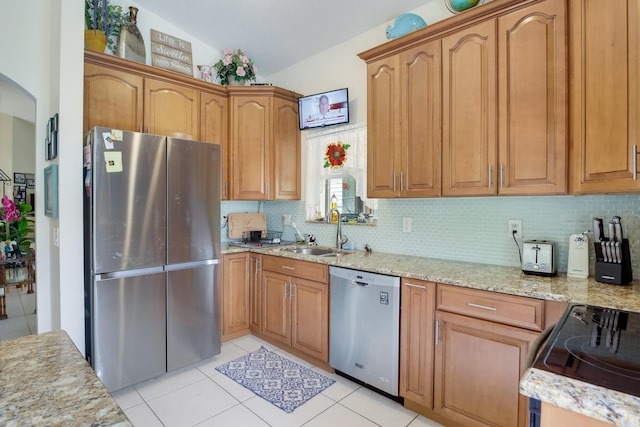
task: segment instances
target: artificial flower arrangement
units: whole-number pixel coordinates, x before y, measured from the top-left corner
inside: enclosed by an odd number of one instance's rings
[[[239,49],[235,51],[228,49],[223,50],[224,57],[214,65],[221,85],[228,85],[231,77],[242,83],[246,81],[256,81],[257,68],[249,58]]]
[[[0,242],[4,243],[0,247],[8,258],[18,256],[22,253],[28,253],[33,239],[27,236],[34,231],[33,226],[33,220],[27,217],[31,214],[33,207],[29,204],[20,201],[17,205],[8,196],[4,195],[2,199],[0,210]]]
[[[114,53],[117,41],[116,40],[122,25],[128,21],[129,13],[124,11],[122,6],[113,4],[109,4],[109,0],[85,0],[85,22],[88,30],[100,31],[106,35],[108,48]]]

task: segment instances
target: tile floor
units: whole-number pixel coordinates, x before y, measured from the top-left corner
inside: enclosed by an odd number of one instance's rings
[[[21,289],[13,287],[5,289],[6,297],[6,306],[8,318],[0,321],[0,341],[17,338],[37,333],[37,316],[34,311],[36,304],[36,293],[26,294],[26,286]]]
[[[221,354],[195,365],[114,393],[113,397],[136,427],[171,426],[187,427],[192,426],[204,427],[211,426],[256,427],[271,426],[284,427],[295,426],[316,427],[327,426],[372,427],[377,426],[400,427],[442,427],[437,423],[406,409],[399,404],[346,379],[319,369],[253,336],[245,336],[222,345]],[[315,369],[336,380],[333,385],[289,414],[274,406],[215,370],[217,366],[258,349],[261,345],[304,366]]]

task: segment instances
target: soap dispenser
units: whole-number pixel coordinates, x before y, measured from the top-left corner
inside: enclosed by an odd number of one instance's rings
[[[333,223],[337,223],[339,218],[339,215],[337,209],[337,199],[334,192],[330,200],[330,222]]]

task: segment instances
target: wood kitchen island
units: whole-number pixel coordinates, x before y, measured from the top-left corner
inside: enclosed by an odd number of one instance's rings
[[[41,425],[56,426],[132,426],[132,424],[111,396],[64,330],[59,330],[0,342],[0,425],[21,426]]]

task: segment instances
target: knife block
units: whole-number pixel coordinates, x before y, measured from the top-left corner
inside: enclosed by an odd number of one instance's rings
[[[614,284],[618,285],[627,284],[632,281],[631,259],[628,239],[623,239],[621,247],[622,263],[615,263],[605,262],[601,259],[596,259],[595,266],[595,280],[602,283]],[[600,252],[596,246],[600,242],[594,242],[594,248],[596,248],[596,253]]]

